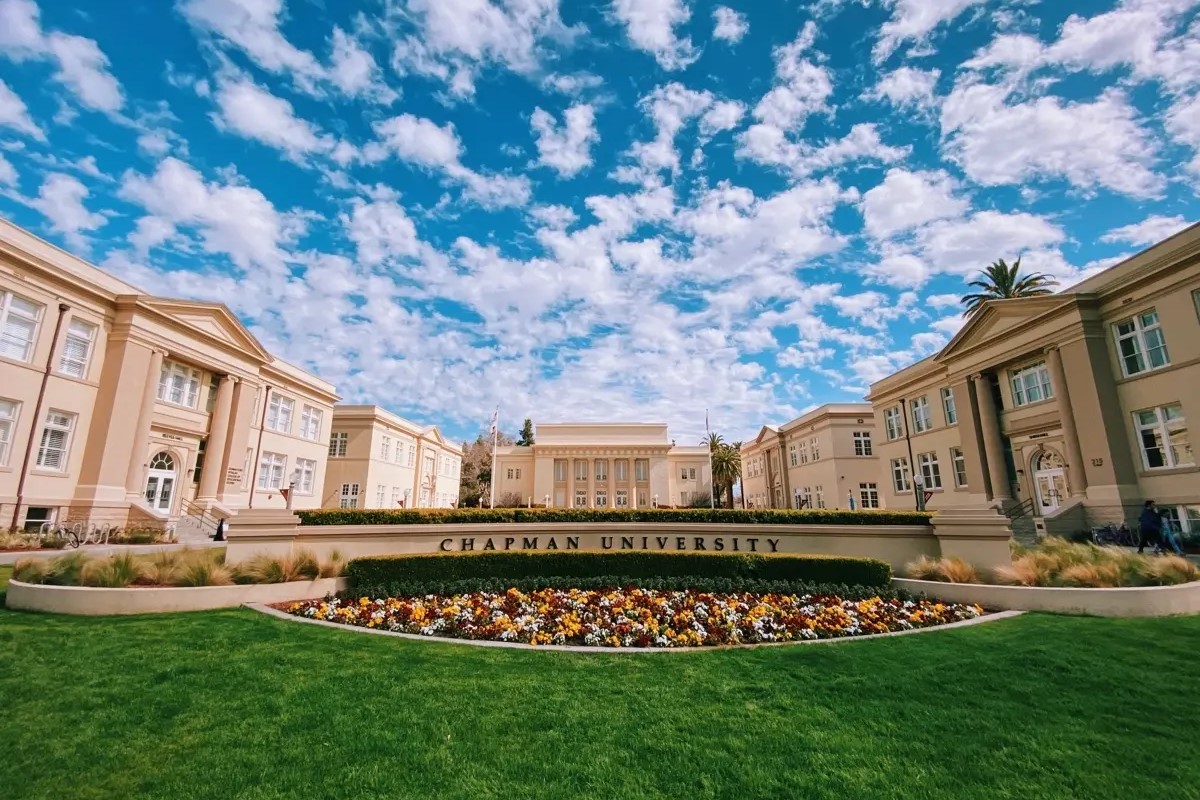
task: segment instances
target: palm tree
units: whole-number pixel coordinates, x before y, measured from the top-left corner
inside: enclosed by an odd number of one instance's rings
[[[740,449],[728,444],[720,443],[712,453],[712,470],[714,487],[721,497],[723,507],[728,502],[728,507],[733,508],[733,486],[740,476],[741,472],[741,466]]]
[[[1036,273],[1020,276],[1020,257],[1010,266],[1002,258],[980,272],[980,280],[971,281],[968,285],[983,291],[962,296],[961,301],[966,307],[962,315],[967,316],[978,310],[987,300],[1037,296],[1051,294],[1058,281],[1043,273]]]

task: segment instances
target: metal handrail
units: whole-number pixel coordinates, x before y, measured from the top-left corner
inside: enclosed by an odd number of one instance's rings
[[[217,517],[209,512],[208,509],[194,502],[184,498],[181,502],[181,511],[187,516],[196,520],[202,532],[215,534],[219,521]]]
[[[1035,502],[1033,498],[1029,498],[1016,505],[1011,507],[1005,512],[1005,516],[1011,520],[1015,520],[1027,516],[1032,516],[1034,508]]]

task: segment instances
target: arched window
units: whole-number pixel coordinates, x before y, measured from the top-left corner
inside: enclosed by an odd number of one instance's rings
[[[1061,457],[1057,452],[1050,450],[1043,450],[1037,457],[1035,471],[1041,471],[1053,469],[1060,469],[1064,468],[1064,463]]]
[[[174,471],[176,467],[173,459],[168,452],[163,451],[156,454],[150,461],[149,468],[153,470]]]

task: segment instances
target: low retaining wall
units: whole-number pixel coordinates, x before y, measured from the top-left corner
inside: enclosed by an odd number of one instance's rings
[[[315,580],[275,584],[256,584],[201,587],[129,588],[106,588],[44,585],[10,581],[7,588],[6,605],[11,609],[87,616],[118,615],[209,610],[234,607],[249,603],[264,604],[316,598],[347,589],[346,578],[324,578]]]
[[[1142,617],[1200,613],[1200,582],[1172,586],[1112,588],[1104,589],[1008,586],[951,583],[896,578],[892,581],[896,587],[949,602],[978,604],[988,609],[1037,611],[1117,617]]]

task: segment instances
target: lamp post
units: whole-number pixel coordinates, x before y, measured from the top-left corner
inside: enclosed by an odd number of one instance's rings
[[[550,494],[545,494],[543,500],[543,506],[548,508],[550,504]]]

